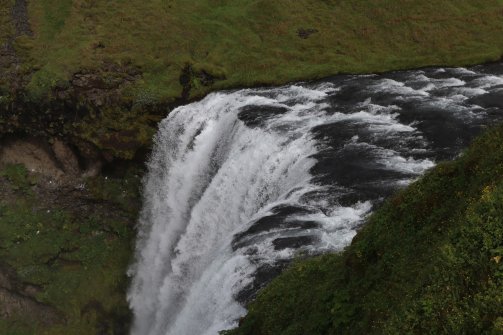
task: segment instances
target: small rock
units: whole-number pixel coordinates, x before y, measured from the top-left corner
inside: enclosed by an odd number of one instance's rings
[[[299,28],[297,31],[298,38],[299,37],[303,39],[306,39],[310,37],[310,35],[311,35],[318,32],[318,30],[316,29],[310,28],[304,29],[306,28]]]
[[[66,145],[62,140],[56,139],[53,144],[52,147],[55,156],[58,161],[62,166],[65,173],[72,176],[76,176],[80,174],[80,170],[78,161],[77,157],[71,148]]]

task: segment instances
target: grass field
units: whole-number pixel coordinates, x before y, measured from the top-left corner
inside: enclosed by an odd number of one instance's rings
[[[104,61],[132,63],[141,68],[144,77],[134,85],[134,98],[147,97],[156,100],[171,100],[180,96],[182,89],[179,78],[184,67],[191,65],[196,73],[204,71],[220,79],[210,88],[203,86],[195,75],[191,96],[199,96],[213,89],[262,84],[276,84],[308,78],[317,78],[343,72],[371,72],[440,64],[461,65],[498,59],[503,53],[503,3],[495,0],[414,1],[365,0],[335,1],[304,0],[294,1],[239,0],[227,1],[148,0],[144,1],[42,0],[29,2],[29,18],[36,37],[20,41],[26,56],[26,64],[35,72],[29,84],[30,92],[40,95],[56,85],[66,85],[73,74],[84,68],[99,68]],[[298,37],[301,29],[314,32],[306,38]]]

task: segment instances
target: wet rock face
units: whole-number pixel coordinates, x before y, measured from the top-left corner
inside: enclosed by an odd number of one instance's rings
[[[57,310],[36,300],[35,295],[39,292],[39,288],[33,285],[20,283],[16,278],[13,271],[4,265],[0,265],[0,318],[6,319],[14,317],[19,317],[28,318],[43,325],[49,325],[64,322],[63,318]]]

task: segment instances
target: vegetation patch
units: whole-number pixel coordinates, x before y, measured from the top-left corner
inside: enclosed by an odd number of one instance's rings
[[[14,294],[12,298],[16,304],[18,299],[29,302],[26,307],[15,309],[0,305],[0,332],[7,334],[125,334],[129,327],[130,312],[125,297],[128,284],[126,273],[132,252],[138,195],[139,180],[131,174],[123,178],[89,179],[80,185],[72,186],[65,185],[53,186],[44,179],[37,180],[20,165],[5,167],[0,174],[0,259],[0,296],[5,288]]]
[[[144,77],[136,83],[136,99],[146,92],[153,94],[156,100],[172,100],[180,96],[183,89],[179,80],[187,65],[220,79],[209,85],[193,86],[190,95],[199,96],[216,88],[282,83],[288,81],[331,75],[341,72],[368,72],[440,64],[464,64],[498,59],[503,53],[503,39],[500,33],[503,29],[503,6],[500,0],[433,1],[420,3],[376,0],[356,1],[266,1],[262,0],[218,1],[106,1],[65,1],[43,0],[30,2],[29,15],[35,33],[29,52],[35,70],[29,87],[34,91],[45,83],[49,89],[71,79],[72,75],[84,68],[95,68],[108,61],[120,64],[130,62],[141,69]]]
[[[28,192],[30,188],[36,181],[36,176],[30,175],[24,165],[18,164],[10,164],[12,165],[7,165],[4,169],[0,171],[0,177],[4,177],[10,182],[12,187],[16,190],[24,192]]]
[[[263,290],[249,307],[249,314],[240,322],[240,328],[223,333],[230,335],[373,334],[502,334],[503,327],[503,125],[483,134],[458,160],[440,164],[425,176],[392,198],[373,215],[351,244],[343,253],[324,256],[297,262]]]

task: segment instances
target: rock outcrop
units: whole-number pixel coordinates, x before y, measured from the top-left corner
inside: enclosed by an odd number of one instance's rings
[[[79,143],[79,147],[73,148],[64,141],[58,138],[50,140],[52,143],[43,138],[29,137],[10,137],[0,141],[0,166],[12,164],[22,164],[30,171],[59,182],[70,182],[78,180],[82,177],[91,177],[99,175],[105,159],[93,146],[88,143]]]

